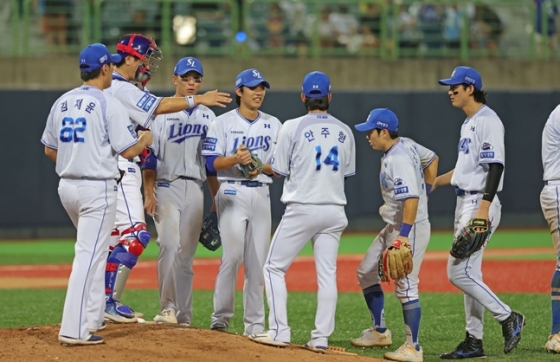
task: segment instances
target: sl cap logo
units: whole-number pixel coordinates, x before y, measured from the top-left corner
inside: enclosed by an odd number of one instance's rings
[[[186,64],[187,62],[187,65],[191,67],[195,66],[195,62],[194,59],[190,58],[188,58]]]
[[[255,78],[262,78],[262,77],[259,71],[255,70],[253,70],[252,73]]]

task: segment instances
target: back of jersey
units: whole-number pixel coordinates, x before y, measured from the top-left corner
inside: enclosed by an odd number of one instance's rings
[[[286,176],[283,194],[281,200],[285,203],[323,204],[346,205],[346,199],[344,191],[344,179],[355,174],[355,143],[353,135],[349,127],[331,115],[324,113],[310,113],[302,117],[286,121],[280,131],[272,162],[272,168],[276,173]]]
[[[114,125],[109,125],[107,120],[108,110],[112,108],[111,112],[116,112],[114,103],[117,100],[110,99],[98,88],[86,86],[82,86],[66,93],[58,99],[52,107],[42,139],[42,143],[49,147],[57,150],[56,173],[63,178],[108,180],[117,177],[117,152],[125,149],[137,142],[135,135],[123,133],[119,136],[113,135],[111,142],[114,147],[121,147],[115,151],[109,142],[109,134]],[[132,124],[127,131],[133,132]]]

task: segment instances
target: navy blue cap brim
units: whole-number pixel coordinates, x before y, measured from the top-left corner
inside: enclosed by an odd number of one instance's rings
[[[110,61],[110,62],[115,64],[119,63],[122,59],[122,56],[119,54],[111,54]]]
[[[254,87],[258,86],[260,84],[264,84],[265,87],[269,89],[270,89],[270,85],[268,81],[256,79],[245,83],[240,84],[237,88],[242,87],[240,86]]]
[[[449,79],[443,79],[438,81],[439,84],[442,85],[447,85],[449,86],[454,85],[458,85],[464,83],[460,80],[455,79],[451,78],[447,78]]]
[[[374,129],[376,125],[368,124],[368,122],[366,122],[364,123],[358,124],[354,126],[357,131],[362,132],[366,132]]]

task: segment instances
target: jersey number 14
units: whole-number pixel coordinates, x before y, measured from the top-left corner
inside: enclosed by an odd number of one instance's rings
[[[67,143],[70,142],[82,143],[86,140],[80,135],[85,131],[86,127],[86,118],[81,117],[74,119],[70,117],[65,117],[62,121],[62,127],[60,131],[60,141]]]
[[[316,151],[316,171],[320,170],[323,163],[327,165],[332,166],[332,171],[337,171],[339,166],[338,151],[338,146],[333,146],[326,157],[321,161],[322,157],[322,150],[320,145],[315,147]]]

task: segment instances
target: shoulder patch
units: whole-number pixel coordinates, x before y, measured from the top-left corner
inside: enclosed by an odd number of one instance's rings
[[[395,195],[408,193],[409,191],[407,186],[402,187],[396,188],[395,189],[394,191]]]
[[[148,112],[151,108],[155,102],[156,98],[156,97],[146,92],[138,102],[136,106],[146,112]]]

